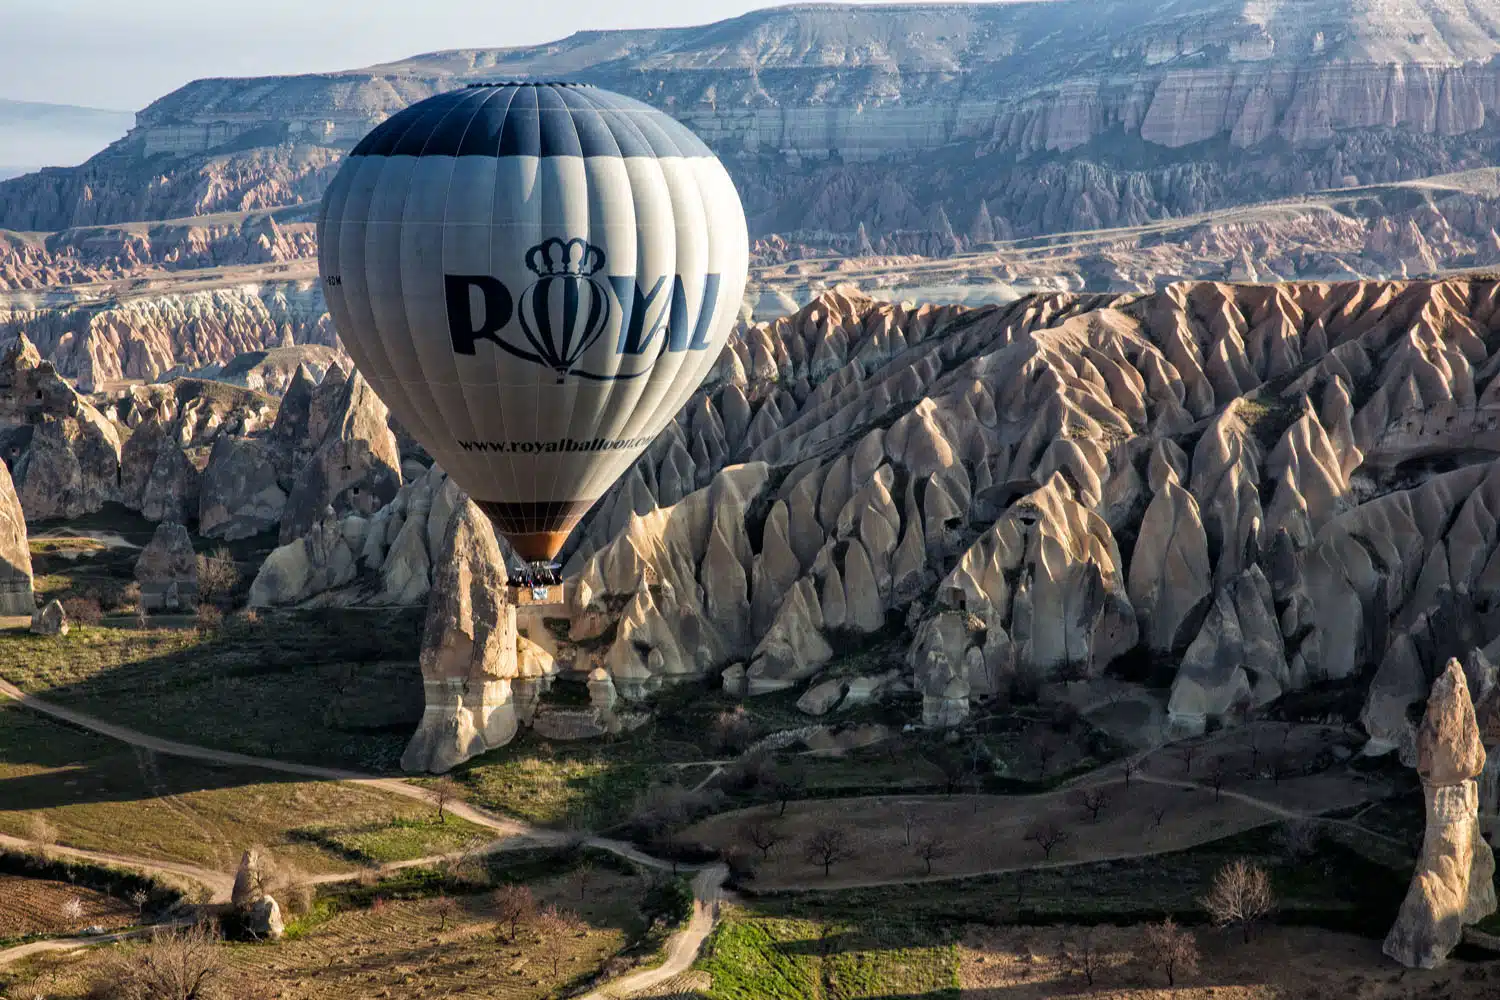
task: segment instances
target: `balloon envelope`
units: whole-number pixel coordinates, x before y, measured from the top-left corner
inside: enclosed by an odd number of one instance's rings
[[[524,559],[554,557],[574,525],[678,411],[713,366],[738,314],[748,268],[748,239],[741,203],[727,172],[708,148],[684,126],[648,105],[597,88],[565,84],[479,84],[422,101],[385,120],[353,149],[325,195],[319,223],[320,275],[336,329],[359,370],[395,415],[488,515]]]

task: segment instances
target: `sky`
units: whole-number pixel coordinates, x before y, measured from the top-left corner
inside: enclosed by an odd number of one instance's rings
[[[220,0],[0,0],[0,98],[134,111],[195,78],[214,76],[255,76],[349,69],[441,49],[521,45],[558,39],[581,29],[669,26],[711,22],[775,4],[766,0],[445,0],[255,0],[249,3]]]

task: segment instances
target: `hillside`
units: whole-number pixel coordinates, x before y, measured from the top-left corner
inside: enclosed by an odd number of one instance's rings
[[[270,208],[316,200],[343,150],[383,117],[417,99],[485,77],[563,76],[616,89],[663,107],[695,129],[728,161],[750,214],[752,233],[881,233],[938,228],[938,210],[962,229],[983,205],[1002,230],[1021,235],[1125,225],[1322,188],[1405,180],[1493,163],[1496,136],[1485,115],[1500,89],[1491,59],[1500,49],[1500,6],[1493,1],[1220,3],[1198,0],[1164,9],[1144,1],[1062,0],[988,5],[775,8],[700,27],[653,31],[583,32],[544,46],[437,53],[382,66],[307,76],[195,81],[142,110],[129,135],[84,167],[0,183],[0,227],[28,231]]]

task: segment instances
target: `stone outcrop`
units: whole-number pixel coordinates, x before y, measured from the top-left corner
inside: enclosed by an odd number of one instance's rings
[[[131,431],[121,453],[120,500],[152,521],[170,520],[185,523],[199,518],[202,499],[202,480],[217,442],[259,434],[271,421],[275,403],[269,396],[197,378],[178,378],[164,384],[132,387],[116,407],[117,416]],[[220,478],[215,487],[228,488],[235,485]],[[210,505],[218,499],[212,492],[208,498]]]
[[[0,311],[0,337],[26,335],[63,375],[76,380],[83,391],[94,392],[108,382],[126,379],[154,380],[168,371],[192,372],[211,364],[227,365],[239,356],[299,344],[335,345],[334,334],[321,293],[314,279],[220,288],[210,291],[165,292],[31,310]]]
[[[231,902],[243,923],[244,931],[254,937],[275,940],[283,936],[285,929],[279,903],[266,891],[269,873],[266,869],[266,862],[255,847],[245,850],[236,873],[231,892]]]
[[[399,489],[393,499],[368,518],[353,514],[340,518],[329,508],[309,532],[276,549],[264,562],[251,589],[251,602],[259,606],[311,603],[404,606],[425,602],[443,552],[443,539],[463,495],[439,466],[412,467],[413,478]],[[497,541],[507,560],[512,556],[504,539]]]
[[[466,497],[451,520],[444,541],[439,575],[429,600],[420,661],[425,695],[423,720],[403,755],[401,765],[407,771],[443,772],[478,753],[508,743],[518,728],[518,700],[534,707],[537,690],[551,678],[529,669],[534,660],[523,663],[519,656],[515,606],[510,601],[504,558],[488,518]]]
[[[838,288],[791,316],[739,328],[698,392],[591,512],[564,550],[568,585],[514,637],[517,678],[559,671],[593,679],[602,703],[578,719],[548,711],[547,731],[610,730],[639,700],[672,683],[714,678],[737,697],[801,687],[821,676],[854,686],[851,656],[879,644],[903,669],[867,692],[915,691],[924,725],[957,726],[976,700],[1118,674],[1147,674],[1171,695],[1150,705],[1132,740],[1231,724],[1308,685],[1373,675],[1363,715],[1372,753],[1395,749],[1416,760],[1416,731],[1405,719],[1445,660],[1500,637],[1500,442],[1473,432],[1474,417],[1500,389],[1500,283],[1484,277],[1438,281],[1240,285],[1184,282],[1143,297],[1048,293],[978,308],[901,305]],[[324,505],[311,527],[271,555],[251,591],[254,603],[415,602],[449,571],[441,545],[459,494],[440,472],[407,459],[400,489],[365,513]],[[360,381],[334,367],[321,386],[295,372],[275,427],[247,437],[294,441],[293,427],[339,440]],[[516,681],[508,689],[516,726],[525,724],[537,691]],[[443,695],[439,717],[458,716],[456,696]]]
[[[339,519],[330,508],[326,508],[323,517],[304,535],[275,549],[262,564],[249,590],[247,600],[249,607],[267,607],[300,603],[318,595],[351,584],[358,574],[357,555],[363,548],[368,532],[368,522],[355,514]]]
[[[357,372],[341,384],[329,408],[326,427],[315,452],[298,473],[290,490],[280,528],[280,540],[284,544],[306,533],[327,507],[332,507],[336,513],[368,516],[393,499],[401,485],[400,458],[394,437],[387,424],[388,410]],[[319,439],[319,396],[315,393],[310,404],[309,439]]]
[[[121,451],[120,435],[114,425],[60,377],[52,364],[42,360],[34,345],[22,336],[0,356],[0,455],[8,466],[27,521],[79,516],[99,510],[105,502],[118,498]]]
[[[24,513],[7,470],[0,464],[0,615],[31,615],[36,609],[33,591],[33,577],[30,550]]]
[[[1463,669],[1458,660],[1450,660],[1444,673],[1434,683],[1416,743],[1417,765],[1426,804],[1426,829],[1416,872],[1398,917],[1383,946],[1384,953],[1407,967],[1433,968],[1442,964],[1461,938],[1463,929],[1496,911],[1494,856],[1479,830],[1476,778],[1483,772],[1486,757]]]
[[[275,452],[271,443],[260,439],[225,435],[215,442],[198,486],[199,504],[197,515],[199,534],[231,541],[251,537],[279,526],[286,506],[287,496],[280,486]]]
[[[1482,644],[1500,631],[1486,595],[1499,599],[1496,463],[1464,437],[1459,469],[1411,477],[1364,464],[1374,442],[1408,419],[1415,399],[1480,399],[1500,368],[1483,345],[1497,318],[1500,287],[1488,280],[1385,284],[1180,285],[1140,299],[1053,294],[975,310],[885,304],[841,288],[794,315],[737,332],[704,387],[600,503],[570,544],[567,636],[553,655],[581,674],[603,667],[626,703],[679,679],[721,675],[727,691],[748,696],[802,685],[867,637],[888,635],[901,644],[926,725],[956,725],[973,699],[1006,694],[1016,682],[1042,685],[1095,677],[1120,657],[1144,655],[1170,679],[1169,725],[1183,733],[1252,715],[1286,692],[1379,666],[1366,713],[1374,751],[1415,744],[1380,720],[1402,718],[1447,641]],[[1388,386],[1421,386],[1398,398]]]
[[[30,631],[35,634],[44,635],[66,635],[70,629],[66,613],[59,600],[53,599],[41,608],[34,610],[31,616]]]
[[[134,574],[141,591],[140,603],[143,610],[150,612],[188,612],[196,608],[199,588],[197,560],[188,530],[181,524],[169,521],[158,524],[151,540],[137,558]]]

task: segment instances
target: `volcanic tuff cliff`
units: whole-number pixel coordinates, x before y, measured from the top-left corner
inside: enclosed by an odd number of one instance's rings
[[[568,569],[571,642],[557,657],[577,672],[604,666],[622,695],[633,699],[673,679],[725,670],[752,693],[803,684],[869,644],[894,643],[931,724],[961,720],[971,699],[1008,692],[1015,684],[1113,674],[1167,686],[1161,728],[1179,732],[1238,717],[1319,681],[1369,686],[1362,721],[1378,747],[1413,747],[1407,706],[1420,701],[1447,656],[1500,638],[1500,352],[1500,282],[1476,281],[1174,286],[1152,296],[1037,295],[1002,308],[902,307],[845,292],[827,294],[799,313],[736,336],[706,386],[603,502],[577,537]]]
[[[1151,0],[1057,0],[1053,2],[874,7],[807,5],[765,10],[697,28],[579,33],[547,45],[437,53],[361,70],[292,77],[198,80],[143,109],[131,134],[82,168],[48,171],[0,184],[0,227],[28,231],[265,208],[317,199],[340,154],[373,124],[411,101],[476,79],[562,76],[607,86],[661,106],[703,135],[728,162],[747,206],[753,232],[820,230],[840,232],[926,229],[935,205],[958,221],[974,217],[980,205],[1018,234],[1118,225],[1316,188],[1413,178],[1492,161],[1496,135],[1485,114],[1500,98],[1500,4],[1443,0],[1264,0],[1161,5]]]
[[[0,341],[25,336],[63,374],[75,379],[86,392],[120,379],[152,380],[173,369],[194,370],[210,364],[223,364],[244,353],[303,344],[336,345],[336,337],[320,290],[312,279],[181,291],[126,293],[103,300],[84,299],[74,304],[0,306]]]

